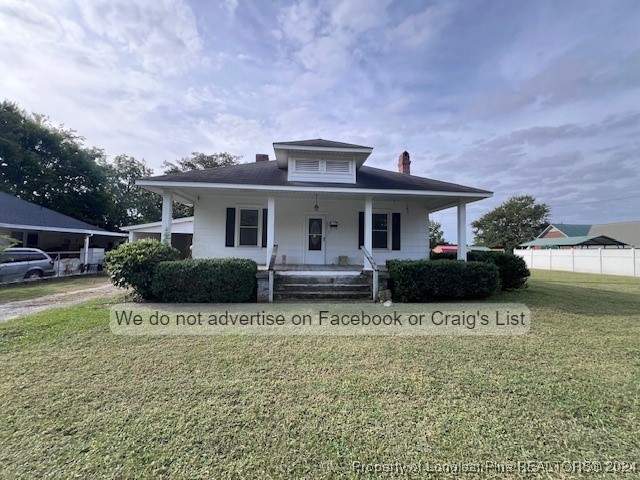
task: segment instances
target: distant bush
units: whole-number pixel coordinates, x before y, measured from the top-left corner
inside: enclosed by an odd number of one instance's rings
[[[145,239],[138,241],[124,244],[106,254],[105,259],[105,268],[113,284],[119,287],[131,288],[145,300],[153,299],[152,286],[155,265],[163,261],[179,259],[179,251],[167,244],[159,242],[154,239]]]
[[[257,264],[253,260],[241,259],[186,259],[186,260],[162,262],[156,265],[152,289],[154,298],[161,302],[192,303],[235,303],[255,301]]]
[[[411,261],[399,260],[388,260],[387,265],[389,276],[389,284],[394,300],[401,302],[425,302],[447,300],[460,300],[485,298],[495,293],[500,287],[500,279],[498,267],[492,263],[474,262],[466,262],[451,260],[432,261],[424,260]]]
[[[526,265],[525,261],[520,257],[511,253],[487,251],[468,251],[467,258],[468,261],[475,261],[495,264],[499,270],[502,290],[507,290],[518,289],[524,287],[530,274],[530,272]],[[456,253],[446,253],[431,253],[431,260],[456,260]]]

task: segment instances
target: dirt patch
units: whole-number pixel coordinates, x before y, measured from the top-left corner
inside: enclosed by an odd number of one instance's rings
[[[68,292],[48,295],[37,298],[10,302],[0,305],[0,323],[9,320],[29,315],[53,308],[62,308],[97,298],[107,298],[115,296],[122,293],[123,291],[110,284],[102,286],[84,289]]]

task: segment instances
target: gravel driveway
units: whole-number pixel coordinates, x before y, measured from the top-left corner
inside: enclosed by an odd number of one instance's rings
[[[123,291],[110,284],[102,286],[44,296],[38,298],[8,302],[0,305],[0,322],[29,315],[49,309],[65,307],[80,303],[97,298],[106,298],[115,296],[122,293]]]

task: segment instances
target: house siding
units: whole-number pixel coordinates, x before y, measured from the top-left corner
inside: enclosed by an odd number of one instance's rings
[[[278,265],[282,260],[282,255],[286,255],[288,265],[305,263],[305,214],[324,214],[326,219],[326,264],[338,264],[338,256],[347,256],[350,264],[363,264],[363,255],[358,246],[358,212],[364,211],[364,200],[338,199],[326,200],[320,195],[318,200],[319,210],[315,211],[315,194],[307,197],[275,197],[275,242],[278,246]],[[266,264],[266,248],[258,247],[225,247],[226,208],[238,208],[244,205],[262,209],[267,207],[267,198],[263,197],[237,196],[212,196],[202,197],[195,206],[193,258],[228,258],[233,257],[253,259],[260,264]],[[375,261],[382,265],[388,259],[419,259],[428,257],[428,222],[425,208],[416,203],[396,202],[379,202],[374,200],[374,213],[401,213],[401,250],[391,250],[392,243],[391,230],[389,234],[389,250],[374,249],[373,254]],[[331,230],[328,224],[333,221],[338,223],[337,229]]]

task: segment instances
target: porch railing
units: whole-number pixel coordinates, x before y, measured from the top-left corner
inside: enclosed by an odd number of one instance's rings
[[[268,266],[269,286],[269,302],[272,303],[274,299],[274,285],[275,263],[278,249],[278,245],[274,245],[273,249]]]
[[[378,296],[379,282],[379,268],[369,251],[363,246],[359,246],[372,268],[373,272],[372,298],[374,302],[377,301]]]

